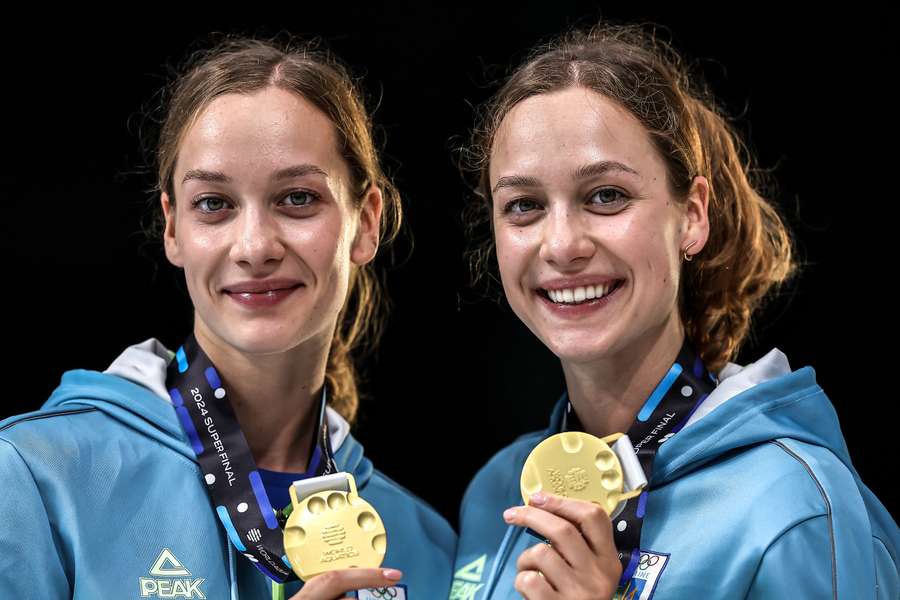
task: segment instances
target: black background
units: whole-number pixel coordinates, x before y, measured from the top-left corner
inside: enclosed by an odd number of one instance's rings
[[[165,64],[177,63],[202,36],[214,31],[273,34],[281,30],[319,36],[361,76],[372,103],[381,100],[373,119],[382,128],[386,161],[403,193],[415,248],[409,259],[387,275],[394,308],[379,354],[367,364],[366,401],[356,433],[377,467],[429,501],[453,523],[464,487],[476,470],[497,450],[523,432],[543,427],[563,384],[559,363],[502,304],[492,303],[467,290],[460,211],[468,195],[451,156],[472,126],[473,108],[497,88],[491,84],[533,44],[574,25],[589,25],[602,16],[619,21],[650,21],[666,26],[676,47],[700,63],[712,87],[779,185],[777,200],[800,241],[801,258],[809,263],[801,278],[758,321],[737,362],[747,364],[776,346],[787,354],[794,369],[810,364],[837,409],[853,459],[863,478],[892,511],[898,503],[890,478],[895,472],[896,393],[894,389],[892,268],[896,193],[896,98],[889,93],[897,44],[888,43],[887,15],[861,11],[793,14],[777,9],[688,8],[679,2],[666,9],[557,0],[553,2],[432,6],[421,3],[358,6],[341,3],[287,5],[273,15],[228,15],[216,10],[195,19],[178,10],[138,14],[53,14],[6,23],[1,188],[7,378],[0,417],[38,408],[69,368],[103,369],[124,347],[152,336],[174,349],[192,326],[190,303],[176,271],[169,267],[158,247],[146,243],[140,228],[150,200],[138,135],[141,111],[165,80]]]

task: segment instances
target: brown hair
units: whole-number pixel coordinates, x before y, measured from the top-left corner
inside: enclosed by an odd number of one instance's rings
[[[360,92],[348,71],[335,57],[312,42],[267,40],[233,36],[227,36],[211,48],[194,52],[179,70],[176,79],[165,89],[164,115],[155,154],[157,183],[154,192],[166,192],[174,204],[175,200],[173,177],[180,142],[201,111],[217,97],[231,93],[248,94],[273,86],[298,94],[321,110],[333,123],[338,135],[338,151],[349,167],[351,191],[359,206],[366,192],[373,186],[380,188],[384,198],[380,235],[382,246],[392,242],[401,230],[402,214],[399,193],[382,168],[374,141],[373,126]],[[355,420],[359,401],[356,371],[351,354],[372,349],[381,335],[387,302],[381,282],[371,262],[352,271],[348,296],[339,316],[327,361],[326,378],[330,393],[330,405],[352,424]],[[157,232],[164,222],[160,211],[157,215]]]
[[[753,157],[707,91],[670,45],[658,39],[655,32],[641,26],[601,24],[589,31],[575,31],[535,49],[480,111],[470,146],[462,152],[462,168],[473,175],[477,199],[467,207],[466,223],[474,244],[468,251],[474,282],[482,280],[495,266],[493,236],[485,231],[491,221],[490,155],[497,128],[514,105],[530,97],[581,85],[619,103],[642,123],[667,167],[668,184],[674,197],[684,202],[694,176],[705,175],[710,183],[709,213],[710,235],[704,250],[683,264],[678,306],[687,336],[710,370],[717,373],[738,351],[749,331],[751,316],[758,309],[770,289],[787,281],[798,270],[792,237],[775,206],[761,196],[762,180],[758,171],[751,168]]]

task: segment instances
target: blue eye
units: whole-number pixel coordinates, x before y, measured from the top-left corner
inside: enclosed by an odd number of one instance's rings
[[[518,199],[512,200],[504,205],[503,212],[505,214],[521,215],[541,207],[538,203],[532,200],[525,198]]]
[[[589,200],[592,204],[600,206],[607,206],[617,204],[623,201],[627,198],[626,194],[615,188],[600,188],[592,193]],[[594,201],[594,199],[598,199],[598,201]]]
[[[306,191],[298,191],[288,194],[286,197],[288,205],[294,207],[303,207],[311,205],[314,201],[318,199],[316,194]]]

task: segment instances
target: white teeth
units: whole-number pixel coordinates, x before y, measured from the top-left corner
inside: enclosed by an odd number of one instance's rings
[[[554,303],[566,303],[571,304],[602,297],[609,293],[614,283],[607,284],[609,285],[584,286],[560,290],[546,290],[548,296]]]

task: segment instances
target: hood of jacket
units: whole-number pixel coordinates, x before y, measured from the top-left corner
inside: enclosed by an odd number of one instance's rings
[[[660,446],[653,467],[651,483],[660,484],[680,477],[729,452],[780,438],[790,438],[828,448],[855,474],[834,408],[822,389],[816,382],[814,368],[807,366],[793,372],[784,353],[775,348],[755,362],[745,366],[729,363],[719,373],[717,386],[695,412],[684,428]],[[554,409],[547,435],[560,431],[568,399],[564,394]]]
[[[189,441],[180,424],[168,394],[165,383],[168,364],[176,354],[152,337],[123,351],[104,372],[78,369],[64,372],[60,384],[45,403],[42,409],[93,407],[141,435],[148,437],[196,462],[196,458]],[[339,469],[353,474],[358,489],[362,489],[371,476],[373,469],[371,461],[364,457],[363,448],[349,432],[349,425],[332,407],[326,407],[325,417],[328,421],[331,444]]]

